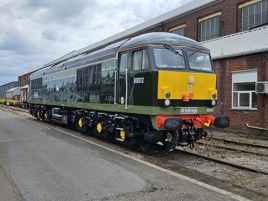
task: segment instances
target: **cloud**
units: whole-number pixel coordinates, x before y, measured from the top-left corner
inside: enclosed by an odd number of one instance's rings
[[[0,67],[0,85],[17,80],[18,76],[36,69],[40,66],[64,55],[76,49],[80,49],[137,25],[178,7],[183,4],[190,2],[192,0],[130,0],[126,1],[122,0],[113,1],[109,0],[67,0],[63,1],[51,0],[1,0],[0,3]]]

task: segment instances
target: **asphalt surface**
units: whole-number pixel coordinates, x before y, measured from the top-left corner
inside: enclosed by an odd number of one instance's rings
[[[0,200],[7,201],[25,200],[30,201],[55,200],[59,201],[108,200],[116,200],[121,201],[128,200],[160,200],[182,200],[186,201],[195,200],[212,200],[216,201],[235,200],[246,200],[238,196],[232,194],[174,173],[127,156],[123,153],[119,153],[84,141],[62,133],[58,131],[42,125],[35,121],[28,121],[0,111]]]

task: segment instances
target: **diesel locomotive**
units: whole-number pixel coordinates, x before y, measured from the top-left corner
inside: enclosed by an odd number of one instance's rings
[[[181,36],[169,33],[156,32],[144,34],[117,42],[73,57],[59,63],[48,66],[32,74],[29,79],[29,93],[30,113],[38,119],[46,121],[53,121],[67,126],[71,126],[82,132],[94,135],[109,141],[113,141],[145,151],[149,149],[152,144],[162,142],[167,151],[172,151],[178,146],[194,145],[197,140],[209,137],[206,128],[213,126],[221,128],[229,127],[229,118],[225,116],[214,117],[217,101],[216,74],[214,73],[209,50],[194,40]]]

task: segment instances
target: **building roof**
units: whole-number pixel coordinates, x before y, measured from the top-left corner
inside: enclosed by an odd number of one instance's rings
[[[136,34],[140,32],[145,31],[154,27],[158,26],[163,23],[172,20],[172,19],[181,17],[194,11],[196,11],[216,2],[221,1],[219,0],[195,0],[191,2],[175,9],[145,22],[131,28],[119,33],[100,41],[88,46],[83,48],[79,50],[74,50],[67,54],[57,59],[46,64],[42,65],[37,68],[38,69],[44,68],[51,65],[59,63],[75,56],[88,52],[92,51],[98,48],[103,47],[110,44],[111,43],[127,38],[134,34]]]
[[[232,57],[241,56],[268,51],[268,26],[262,26],[264,27],[257,28],[250,30],[233,34],[214,39],[207,41],[202,42],[203,45],[209,49],[210,49],[212,58],[214,60],[228,58]]]
[[[19,87],[16,87],[12,88],[6,91],[7,92],[13,92],[21,88]]]
[[[29,84],[25,85],[19,89],[28,89],[28,85]]]
[[[201,0],[203,1],[197,0],[195,0],[191,2],[175,9],[145,22],[126,30],[103,40],[86,47],[79,50],[79,51],[83,53],[100,46],[105,45],[110,43],[121,39],[140,32],[150,29],[163,23],[166,22],[170,21],[172,19],[182,17],[182,16],[198,10],[203,8],[208,5],[216,2],[220,0]]]
[[[1,85],[0,88],[5,87],[12,86],[10,85],[14,86],[18,86],[18,81],[15,81],[11,82]]]

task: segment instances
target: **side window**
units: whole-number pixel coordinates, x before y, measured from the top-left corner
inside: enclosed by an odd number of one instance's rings
[[[143,56],[142,69],[144,70],[145,69],[149,69],[149,63],[148,54],[146,50],[143,50]]]
[[[94,65],[79,69],[77,69],[77,91],[95,91],[100,90],[101,84],[102,71],[101,70],[101,64],[97,64],[95,65]]]
[[[31,88],[34,89],[41,89],[42,87],[42,78],[36,78],[38,79],[31,80]]]
[[[120,72],[125,72],[125,71],[127,68],[127,53],[122,53],[120,58],[119,69]]]
[[[142,51],[140,50],[138,51],[133,52],[132,59],[132,70],[140,70],[142,66]]]
[[[148,69],[149,67],[148,55],[146,50],[137,50],[132,53],[132,70],[141,70]]]

